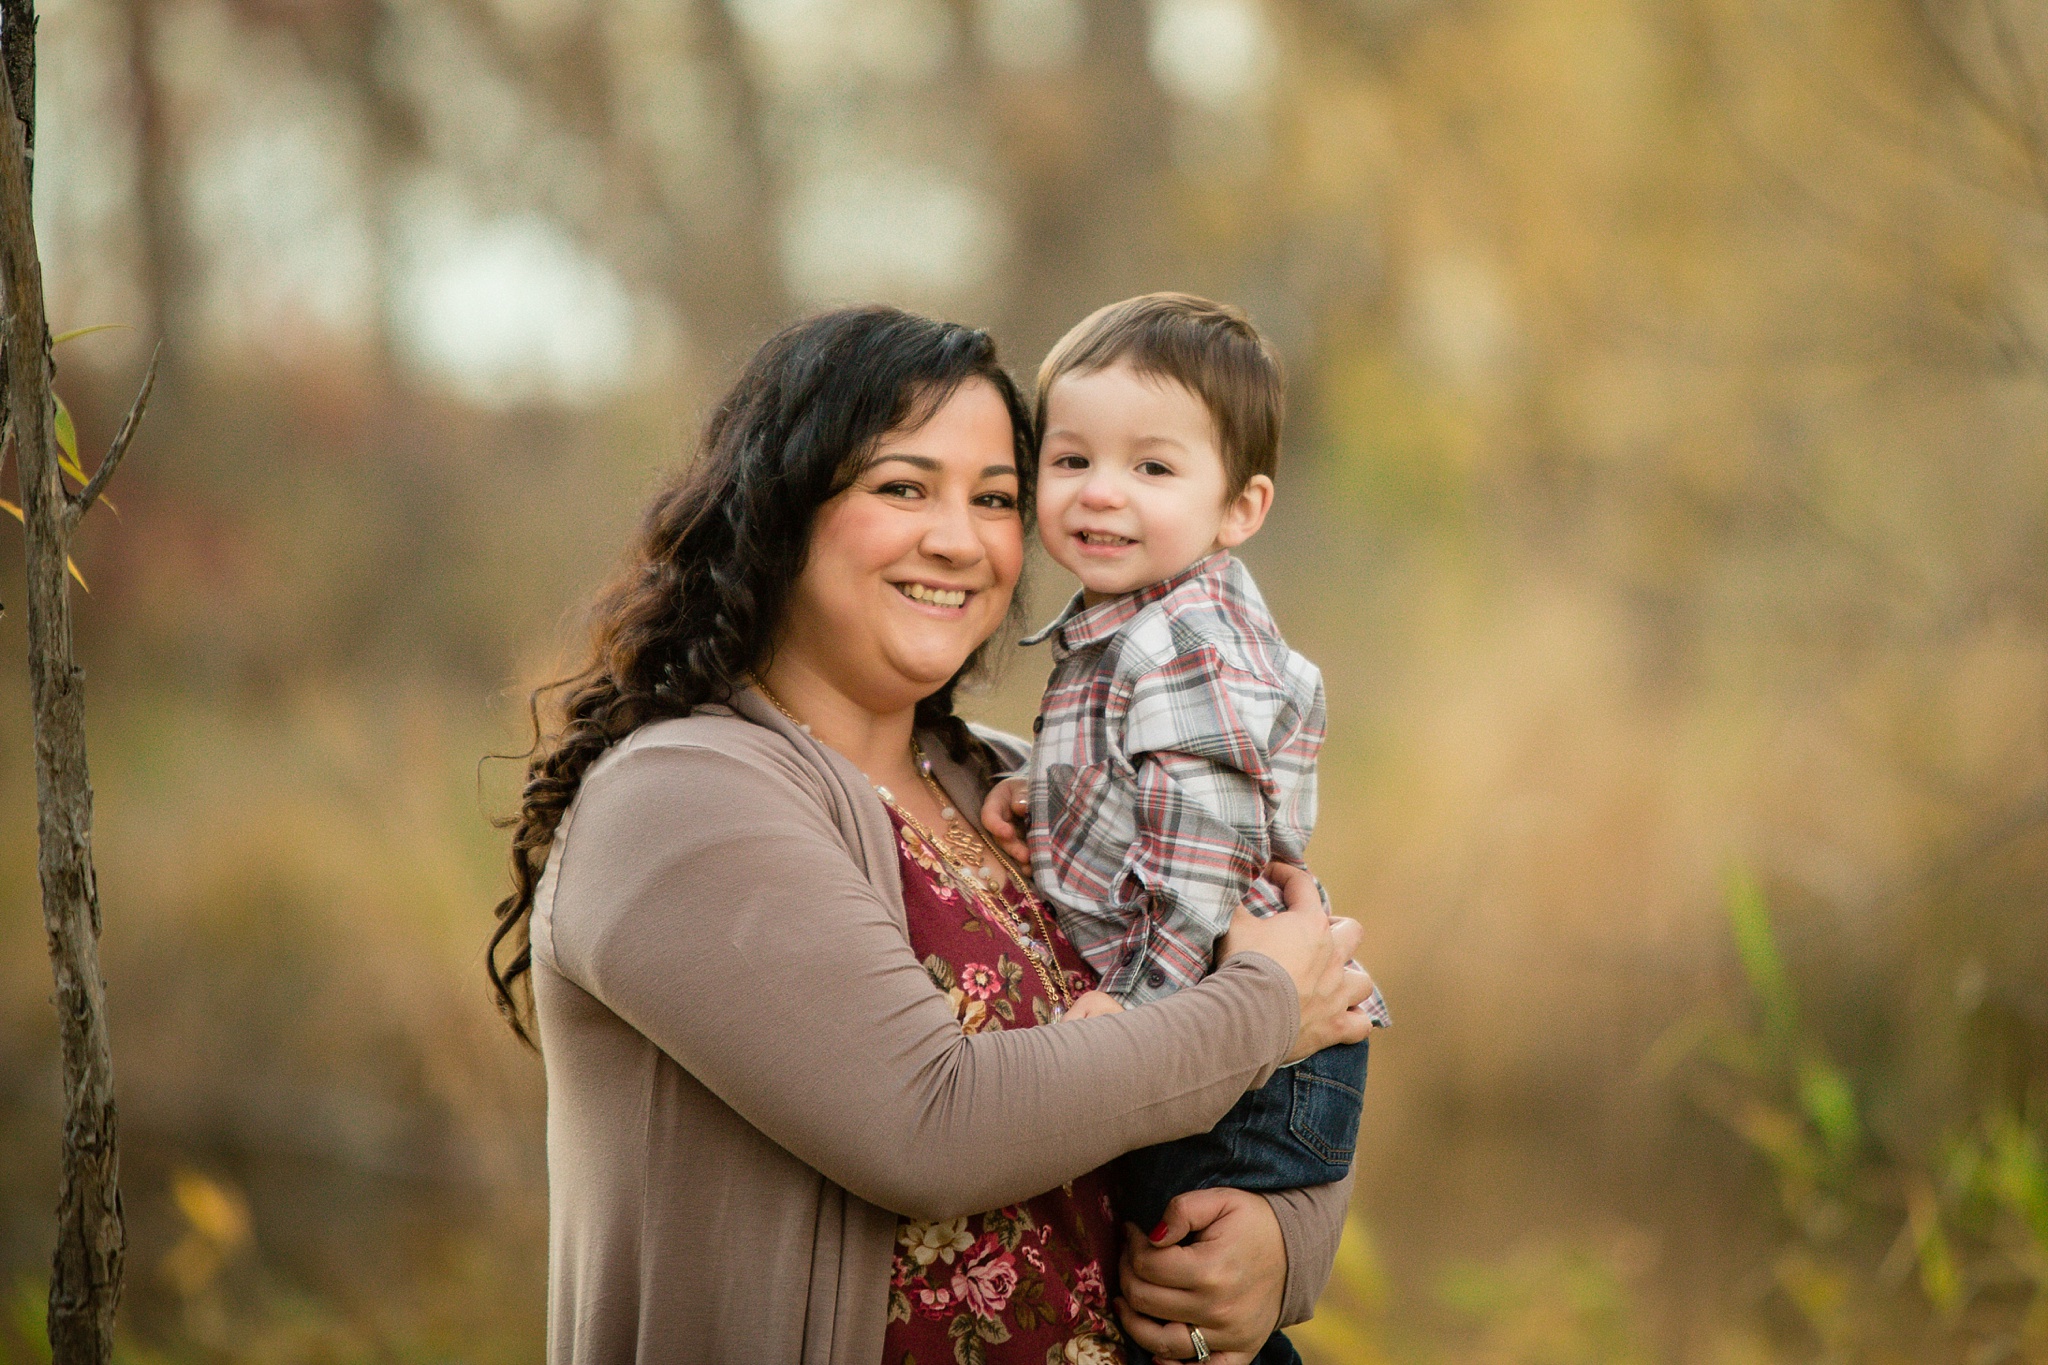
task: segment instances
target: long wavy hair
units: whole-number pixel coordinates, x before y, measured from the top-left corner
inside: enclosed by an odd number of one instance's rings
[[[982,379],[994,387],[1010,411],[1025,522],[1034,483],[1035,445],[1029,413],[987,333],[879,306],[838,310],[792,325],[765,342],[707,421],[697,456],[669,477],[650,502],[628,560],[591,606],[589,645],[579,668],[535,690],[528,701],[534,736],[517,813],[509,817],[513,890],[498,905],[486,965],[495,1001],[516,1034],[530,1045],[530,916],[552,839],[587,770],[610,746],[644,724],[728,699],[768,663],[792,586],[804,567],[817,510],[852,484],[885,433],[921,426],[964,381]],[[917,723],[940,734],[955,759],[986,768],[990,758],[953,712],[954,689],[983,664],[985,643],[947,684],[918,704]],[[1020,593],[1011,604],[1013,624],[1021,610]]]

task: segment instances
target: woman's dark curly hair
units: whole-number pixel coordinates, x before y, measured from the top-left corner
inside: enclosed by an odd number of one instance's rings
[[[628,563],[593,603],[587,660],[568,676],[537,689],[529,700],[535,738],[517,813],[510,817],[513,891],[498,904],[486,965],[496,1002],[516,1033],[531,1044],[528,1016],[513,988],[532,968],[528,921],[554,833],[590,765],[611,745],[646,723],[728,699],[767,664],[792,586],[805,565],[814,518],[822,505],[850,486],[885,433],[922,425],[964,381],[982,379],[994,387],[1011,413],[1023,511],[1028,519],[1036,450],[1028,411],[987,333],[874,305],[835,311],[789,326],[762,346],[708,420],[697,458],[668,479],[650,503]],[[983,662],[984,645],[945,686],[918,704],[917,722],[940,733],[956,760],[986,766],[991,760],[952,711],[954,688]],[[543,731],[544,703],[559,723]]]

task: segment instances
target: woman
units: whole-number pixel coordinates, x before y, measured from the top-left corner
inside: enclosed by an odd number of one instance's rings
[[[515,892],[500,906],[491,977],[519,1027],[511,983],[529,973],[549,1087],[551,1361],[829,1361],[1114,1361],[1115,1228],[1095,1170],[1124,1150],[1205,1129],[1278,1063],[1363,1034],[1364,974],[1345,970],[1358,927],[1324,917],[1306,880],[1290,889],[1295,910],[1259,922],[1241,915],[1211,979],[1156,1008],[1053,1026],[1061,1004],[1092,983],[1028,891],[967,818],[1016,742],[971,732],[950,711],[953,689],[1013,610],[1032,457],[1027,418],[985,335],[883,309],[861,309],[799,323],[765,345],[710,420],[701,457],[654,499],[634,559],[598,602],[591,660],[564,685],[563,722],[531,761],[514,840]],[[1280,1316],[1304,1317],[1334,1251],[1341,1187],[1265,1199],[1207,1191],[1124,1254],[1122,1321],[1139,1345],[1167,1358],[1248,1359]]]

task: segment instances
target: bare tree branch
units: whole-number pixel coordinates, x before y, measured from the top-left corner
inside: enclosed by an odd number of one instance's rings
[[[46,1318],[53,1365],[109,1365],[125,1250],[110,1042],[97,946],[100,912],[91,855],[92,796],[85,750],[83,674],[74,659],[67,579],[68,500],[57,459],[50,342],[31,204],[27,132],[16,103],[33,84],[33,48],[28,49],[25,73],[14,66],[15,38],[34,27],[28,0],[4,0],[0,21],[7,29],[8,80],[0,81],[0,283],[5,283],[7,311],[0,349],[6,360],[5,405],[16,435],[26,552],[28,655],[37,785],[39,882],[60,1027],[65,1114],[57,1212],[58,1230]]]
[[[140,424],[155,384],[162,352],[162,341],[153,350],[151,360],[140,389],[105,457],[83,488],[71,498],[65,517],[66,536],[97,500],[123,459]]]

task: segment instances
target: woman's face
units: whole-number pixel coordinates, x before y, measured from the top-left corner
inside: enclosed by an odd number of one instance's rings
[[[776,651],[777,668],[799,668],[872,712],[883,714],[907,708],[944,685],[1005,619],[1023,560],[1023,536],[1013,430],[1009,410],[993,385],[975,377],[963,382],[921,427],[885,434],[852,486],[819,509],[805,568],[794,586]]]

